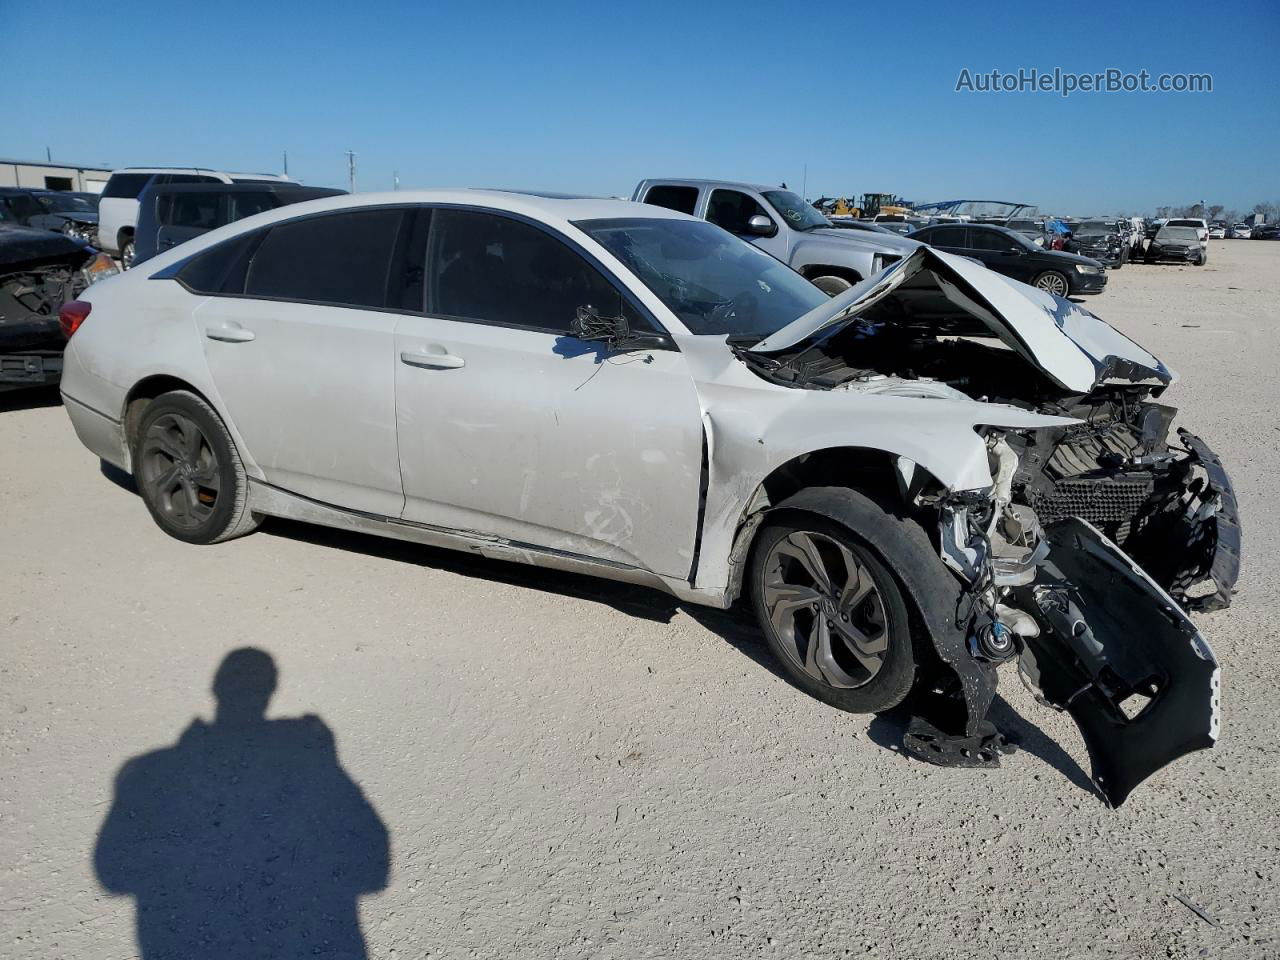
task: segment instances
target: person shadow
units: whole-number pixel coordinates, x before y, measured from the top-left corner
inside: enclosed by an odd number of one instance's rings
[[[269,720],[264,716],[278,679],[273,657],[261,650],[243,647],[225,656],[212,682],[217,705],[214,721],[194,719],[173,745],[128,760],[116,778],[113,802],[97,838],[93,864],[99,881],[110,893],[135,898],[137,947],[143,960],[235,958],[367,958],[367,952],[359,921],[358,898],[387,886],[390,853],[388,831],[361,790],[339,764],[333,732],[315,715]]]

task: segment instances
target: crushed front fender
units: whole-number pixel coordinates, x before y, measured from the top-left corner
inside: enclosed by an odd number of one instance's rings
[[[1020,589],[1022,605],[1040,624],[1039,636],[1027,639],[1020,661],[1022,671],[1043,703],[1068,712],[1079,726],[1090,757],[1093,782],[1110,806],[1118,807],[1139,783],[1186,753],[1214,746],[1219,733],[1219,666],[1210,647],[1179,605],[1140,567],[1089,523],[1072,517],[1044,528],[1051,550],[1034,583]]]

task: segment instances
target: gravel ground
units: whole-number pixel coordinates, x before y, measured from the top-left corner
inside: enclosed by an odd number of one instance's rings
[[[1276,739],[1280,447],[1277,328],[1280,323],[1280,244],[1217,240],[1206,268],[1126,265],[1088,306],[1153,350],[1184,377],[1166,396],[1232,469],[1245,522],[1246,566],[1234,607],[1200,620],[1223,665],[1224,733],[1220,745],[1160,772],[1114,813],[1089,792],[1082,741],[1068,718],[1036,705],[1007,670],[996,718],[1026,744],[996,772],[935,769],[898,754],[893,722],[842,714],[802,695],[780,678],[749,624],[729,614],[679,607],[657,593],[281,522],[233,543],[197,549],[164,537],[134,495],[78,444],[55,396],[0,397],[0,957],[89,959],[138,956],[140,933],[158,956],[168,936],[202,941],[182,956],[255,956],[245,930],[307,944],[306,955],[344,955],[358,915],[371,957],[571,957],[1280,957],[1280,751]],[[269,652],[280,674],[270,716],[304,719],[257,727],[241,741],[192,718],[213,718],[212,676],[227,651],[248,645]],[[95,868],[94,853],[122,764],[183,738],[179,746],[131,768]],[[115,889],[146,891],[149,906],[135,928],[134,900],[106,893],[98,877]],[[164,817],[164,836],[140,843],[132,830]],[[264,814],[237,808],[243,790],[261,789]],[[183,924],[208,907],[222,919],[197,933]]]

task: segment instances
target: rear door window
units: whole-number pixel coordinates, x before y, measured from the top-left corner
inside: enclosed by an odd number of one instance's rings
[[[247,270],[244,289],[245,296],[358,307],[385,308],[388,304],[388,284],[393,253],[406,212],[402,207],[337,213],[282,223],[271,228],[253,254]]]
[[[924,240],[931,245],[944,248],[959,249],[965,248],[967,228],[960,226],[943,226],[932,229]]]
[[[444,209],[435,210],[429,258],[429,311],[436,314],[562,334],[567,334],[579,307],[591,306],[602,316],[618,316],[623,300],[617,288],[592,264],[566,244],[531,224],[485,212]]]
[[[698,197],[698,188],[690,186],[664,185],[657,185],[649,188],[644,198],[644,202],[687,214],[693,215],[696,208]]]
[[[229,220],[233,221],[245,218],[275,208],[277,204],[272,194],[265,192],[252,192],[243,194],[230,194],[229,199],[230,207]]]
[[[159,214],[162,225],[210,230],[221,225],[223,221],[220,215],[220,204],[222,197],[218,194],[203,192],[171,193],[168,198],[167,210],[163,204]]]

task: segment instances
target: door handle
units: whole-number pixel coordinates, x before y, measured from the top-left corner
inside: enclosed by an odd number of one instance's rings
[[[255,339],[255,334],[237,324],[228,324],[223,326],[206,328],[205,333],[208,338],[217,341],[233,343],[248,342]]]
[[[457,369],[465,366],[465,360],[461,357],[446,353],[423,353],[407,351],[400,352],[400,358],[403,363],[414,366],[431,369]]]

